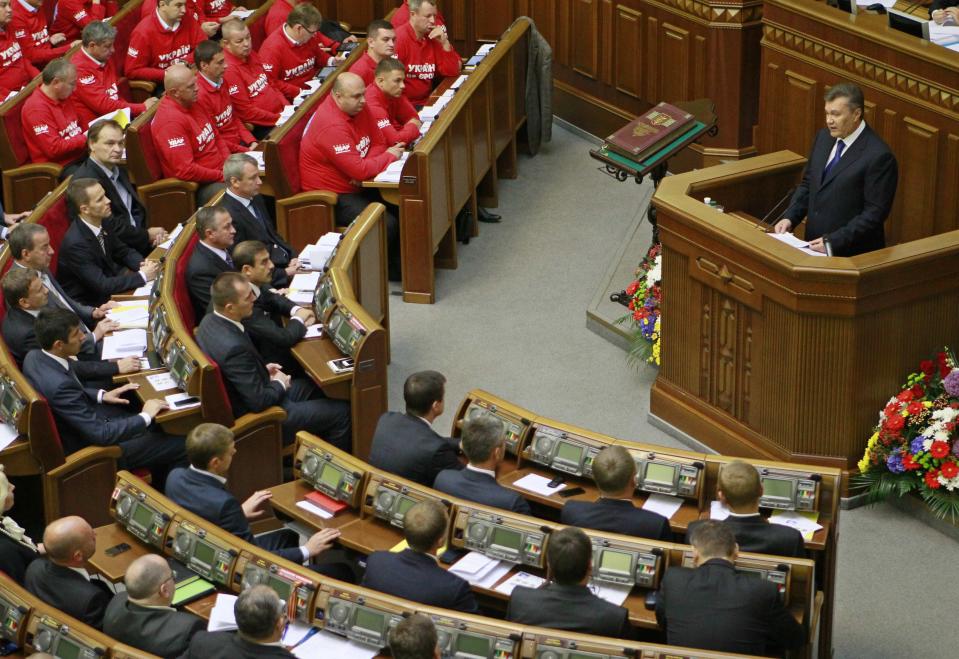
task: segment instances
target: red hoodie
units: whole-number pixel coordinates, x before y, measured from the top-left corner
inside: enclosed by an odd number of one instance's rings
[[[408,144],[419,137],[420,131],[417,125],[408,123],[411,119],[418,118],[417,112],[410,101],[403,94],[398,98],[391,97],[384,93],[374,82],[366,88],[366,107],[383,135],[386,144],[392,145],[399,142]]]
[[[329,64],[338,42],[333,42],[319,32],[315,33],[311,39],[301,44],[294,44],[282,27],[269,35],[260,48],[259,53],[265,69],[270,80],[279,83],[286,83],[287,87],[279,87],[288,98],[293,98],[318,71]],[[297,87],[297,92],[291,96],[288,91],[290,85]]]
[[[288,16],[294,7],[288,0],[275,0],[269,11],[264,19],[265,34],[269,35],[276,31],[277,28],[284,24]]]
[[[124,70],[129,79],[163,82],[164,69],[179,61],[192,65],[192,53],[197,44],[207,39],[198,22],[190,20],[182,20],[173,31],[162,22],[155,11],[151,16],[142,19],[131,34]]]
[[[394,28],[398,28],[409,23],[410,17],[409,5],[405,1],[396,9],[391,18],[391,22]],[[445,20],[440,12],[438,10],[435,19],[436,25],[445,25]]]
[[[229,51],[223,50],[227,66],[224,75],[224,83],[237,115],[241,121],[258,125],[275,126],[286,103],[286,99],[278,89],[270,85],[264,68],[257,54],[252,51],[245,62],[233,55]]]
[[[333,96],[329,95],[320,105],[305,131],[300,148],[300,167],[303,190],[326,190],[342,194],[360,192],[360,182],[372,179],[396,159],[387,149],[382,133],[377,129],[370,112],[365,108],[354,117],[350,117],[338,107]]]
[[[234,9],[233,3],[229,0],[205,0],[202,4],[202,12],[208,21],[215,21],[232,13]]]
[[[372,58],[367,50],[353,65],[349,71],[359,76],[363,79],[364,84],[368,86],[374,82],[375,76],[375,70],[378,65]]]
[[[245,152],[249,150],[247,146],[256,141],[254,137],[242,124],[234,112],[234,108],[224,82],[216,86],[203,75],[197,74],[198,95],[197,104],[213,119],[215,127],[219,136],[231,153]]]
[[[24,55],[20,44],[13,36],[13,31],[0,28],[0,102],[4,101],[11,91],[19,90],[40,73],[27,59]]]
[[[36,88],[24,103],[21,114],[21,122],[30,157],[32,162],[52,162],[64,166],[86,155],[86,137],[79,121],[73,101],[69,98],[63,101],[54,100],[45,94],[42,85]]]
[[[73,96],[81,126],[85,129],[93,119],[128,106],[135,117],[146,109],[144,105],[120,98],[118,91],[118,78],[112,58],[105,63],[99,62],[87,54],[81,46],[71,59],[77,70],[77,84]]]
[[[21,0],[12,0],[13,13],[8,30],[13,32],[15,38],[19,43],[24,54],[31,63],[40,68],[48,62],[61,56],[70,49],[70,41],[56,47],[51,46],[49,42],[49,33],[45,13],[34,8]]]
[[[396,29],[396,57],[407,66],[406,84],[404,93],[416,106],[424,103],[428,98],[433,88],[434,82],[444,77],[455,76],[460,73],[461,61],[455,50],[445,51],[439,41],[427,38],[417,39],[415,32],[410,24],[406,24]]]
[[[196,104],[187,109],[168,96],[163,96],[152,122],[154,140],[164,176],[204,184],[223,180],[223,163],[230,154],[229,150],[217,134],[212,120],[206,112]]]
[[[83,27],[94,20],[104,20],[115,15],[118,10],[117,4],[112,0],[103,0],[99,3],[94,4],[91,0],[58,0],[55,15],[50,29],[51,33],[63,33],[67,38],[68,43],[80,38]]]
[[[186,0],[186,13],[183,20],[191,18],[200,24],[208,20],[200,3],[196,0]],[[155,13],[158,5],[157,0],[143,0],[141,7],[141,19]]]

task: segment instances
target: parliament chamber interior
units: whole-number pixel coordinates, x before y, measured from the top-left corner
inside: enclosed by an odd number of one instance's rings
[[[950,351],[959,327],[959,78],[959,9],[954,2],[781,0],[0,0],[0,166],[2,170],[0,406],[0,655],[131,659],[269,656],[429,659],[675,659],[952,656],[959,532],[930,514],[917,496],[869,504],[859,479],[891,416],[932,418],[920,402],[894,394],[919,363],[938,351],[942,394],[924,407],[946,408],[959,367]],[[613,137],[669,110],[689,114],[686,138],[656,136],[628,158]],[[954,407],[938,430],[955,447],[936,457],[935,488],[951,497],[959,451]],[[863,197],[854,231],[822,217]],[[833,202],[826,186],[832,166],[859,187]],[[631,300],[655,287],[655,323]],[[643,336],[655,348],[636,357]]]

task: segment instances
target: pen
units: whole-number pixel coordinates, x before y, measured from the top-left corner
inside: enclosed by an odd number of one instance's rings
[[[316,627],[311,627],[309,631],[305,634],[303,638],[295,644],[288,649],[292,650],[299,646],[321,630]]]

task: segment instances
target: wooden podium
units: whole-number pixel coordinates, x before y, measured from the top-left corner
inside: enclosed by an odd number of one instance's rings
[[[766,235],[756,224],[800,179],[806,159],[787,150],[665,178],[654,197],[663,248],[662,364],[651,393],[650,414],[724,454],[814,463],[853,471],[884,403],[928,355],[955,341],[959,332],[959,230],[942,233],[854,257],[819,257],[807,255]],[[923,220],[906,216],[887,219],[887,237],[895,223]],[[721,214],[701,202],[708,195],[727,209]]]

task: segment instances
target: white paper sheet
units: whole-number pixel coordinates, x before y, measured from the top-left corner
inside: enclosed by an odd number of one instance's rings
[[[815,532],[824,527],[801,513],[794,511],[775,511],[771,515],[768,522],[794,528],[803,534],[804,539],[809,540]]]
[[[325,631],[320,631],[304,642],[291,650],[292,654],[301,659],[369,659],[377,655],[378,651]]]
[[[300,290],[313,290],[317,287],[320,277],[320,273],[306,273],[296,274],[290,282],[290,288]]]
[[[467,80],[468,76],[466,75],[460,75],[451,85],[451,89],[455,90],[460,88],[465,81]]]
[[[296,502],[296,506],[301,508],[315,515],[325,519],[331,519],[333,515],[320,507],[308,501],[302,500]]]
[[[178,224],[170,234],[167,240],[159,245],[159,247],[168,250],[173,244],[176,239],[182,231],[183,227],[183,224]]]
[[[297,644],[302,641],[307,634],[314,628],[311,625],[290,619],[288,623],[281,640],[283,644],[289,647]]]
[[[129,329],[122,331],[117,331],[108,336],[104,337],[101,357],[105,360],[135,356],[138,357],[143,355],[147,348],[147,342],[146,331],[142,329]]]
[[[186,392],[179,392],[181,393],[172,394],[165,396],[165,401],[170,405],[171,409],[180,410],[193,408],[201,406],[201,401],[198,400],[197,402],[186,405],[176,406],[176,403],[187,398],[190,398],[192,395]]]
[[[409,156],[409,152],[404,151],[399,159],[391,163],[373,179],[377,182],[399,183],[404,165]]]
[[[240,20],[245,19],[254,13],[253,10],[240,7],[236,7],[231,11],[231,15],[238,17]]]
[[[317,323],[308,327],[304,338],[319,338],[323,336],[323,324]]]
[[[244,154],[251,157],[258,162],[257,163],[259,171],[265,171],[265,164],[264,155],[262,151],[249,151]]]
[[[449,567],[449,571],[461,577],[473,585],[477,585],[488,588],[488,585],[481,585],[488,582],[493,584],[505,575],[512,566],[498,559],[488,557],[478,552],[472,551]],[[496,577],[491,579],[491,575]]]
[[[718,501],[712,501],[710,505],[710,519],[720,521],[725,519],[730,515],[730,511],[722,502]]]
[[[816,256],[826,256],[826,254],[813,250],[809,248],[809,242],[801,240],[791,233],[787,232],[783,233],[767,233],[767,235],[806,254]]]
[[[147,298],[151,295],[154,284],[154,282],[152,281],[144,285],[135,289],[131,295],[134,297],[140,297]]]
[[[302,307],[311,305],[314,298],[314,290],[299,290],[291,289],[287,292],[286,297],[297,305]]]
[[[862,6],[867,7],[873,4],[880,4],[887,9],[894,8],[897,0],[856,0],[856,6]]]
[[[594,581],[589,584],[589,590],[599,597],[617,606],[621,606],[632,590],[632,585],[626,584],[618,584],[602,583]]]
[[[513,568],[513,564],[505,561],[500,561],[499,564],[489,571],[482,577],[471,583],[471,585],[481,588],[487,589],[492,589],[495,584],[499,581]]]
[[[0,422],[0,450],[3,450],[17,439],[19,435],[18,431],[12,426],[4,422]]]
[[[155,391],[164,391],[172,389],[177,389],[178,385],[168,370],[164,372],[146,376],[146,379]]]
[[[517,480],[512,485],[543,496],[550,496],[564,489],[567,484],[561,484],[556,487],[548,487],[551,479],[535,474],[529,474]]]
[[[234,606],[238,596],[223,594],[218,594],[216,598],[214,606],[210,612],[210,616],[207,630],[212,632],[217,631],[228,631],[237,629],[234,613]]]
[[[107,311],[107,318],[119,323],[121,327],[128,328],[132,327],[145,329],[149,318],[149,300],[128,300]]]
[[[495,588],[496,591],[507,595],[511,595],[514,588],[518,586],[533,588],[539,588],[546,580],[526,572],[520,571],[511,576],[510,578]]]
[[[496,45],[495,41],[494,43],[488,43],[481,46],[477,51],[476,55],[487,55]],[[892,0],[893,3],[896,0]]]
[[[649,495],[642,508],[662,515],[669,519],[682,507],[684,500],[681,498],[660,494],[653,494]]]

